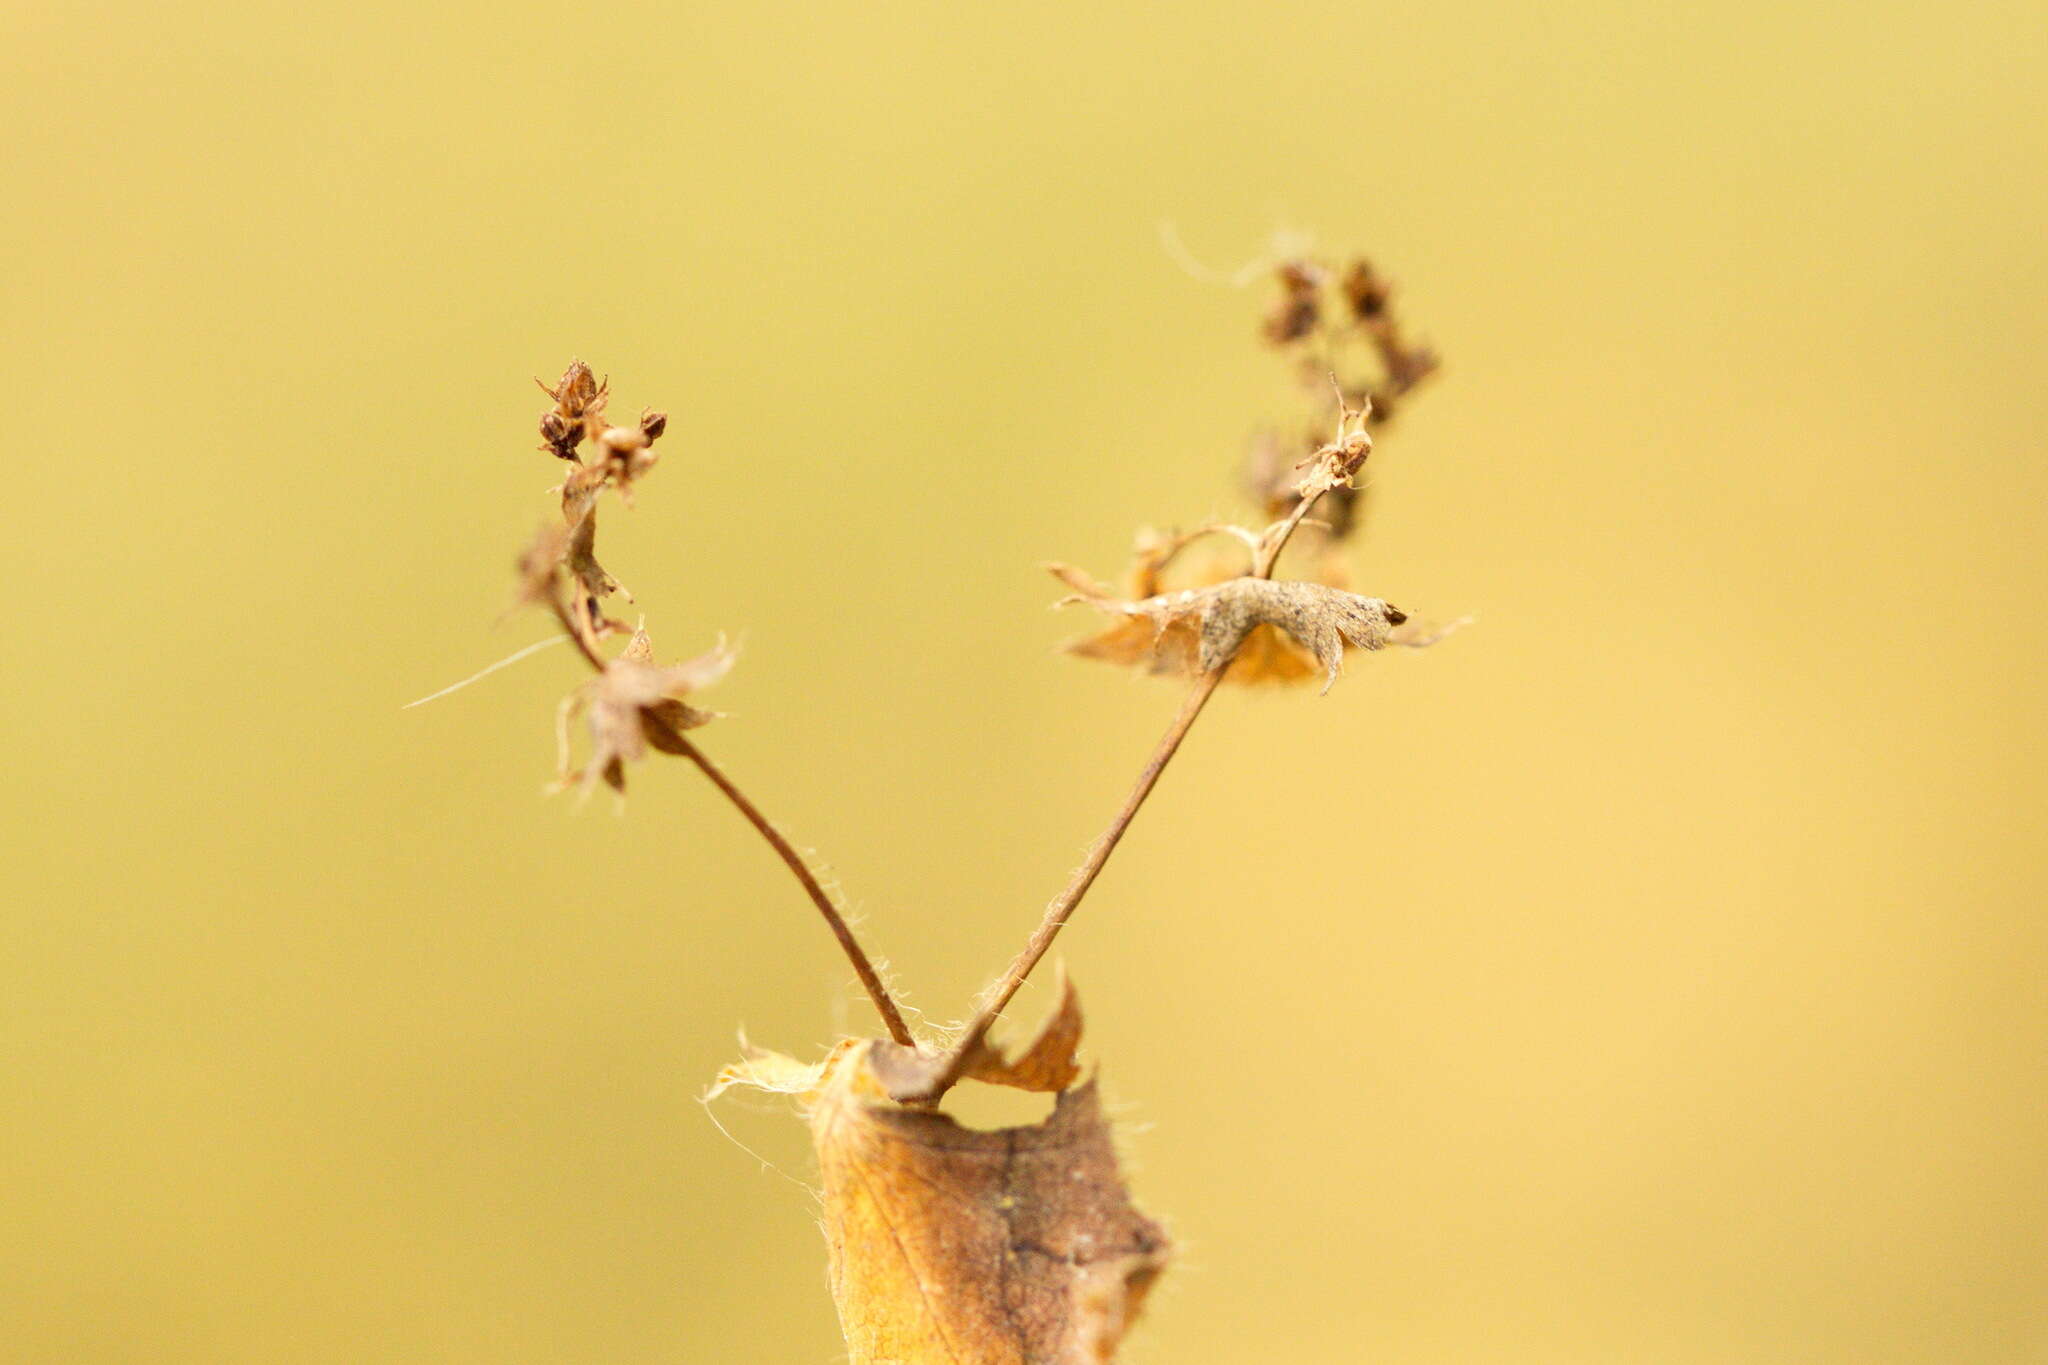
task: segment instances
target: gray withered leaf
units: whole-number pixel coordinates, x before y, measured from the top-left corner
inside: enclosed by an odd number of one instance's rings
[[[1408,616],[1384,601],[1318,583],[1238,577],[1210,586],[1160,594],[1134,601],[1118,600],[1066,566],[1054,566],[1054,572],[1078,590],[1073,599],[1123,619],[1115,632],[1121,649],[1114,655],[1103,648],[1089,651],[1118,661],[1149,664],[1154,671],[1205,672],[1233,663],[1260,626],[1270,627],[1312,657],[1325,679],[1325,692],[1339,674],[1346,645],[1375,651],[1389,643],[1421,645],[1440,637],[1405,637],[1396,632]]]

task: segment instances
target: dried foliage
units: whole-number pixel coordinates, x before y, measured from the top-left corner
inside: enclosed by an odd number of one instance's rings
[[[1261,529],[1211,524],[1183,534],[1141,533],[1122,594],[1065,565],[1049,566],[1081,602],[1112,617],[1108,629],[1070,645],[1072,653],[1191,679],[1186,699],[1105,830],[951,1045],[918,1041],[847,921],[795,848],[689,735],[714,717],[692,700],[731,669],[734,652],[723,643],[682,663],[658,665],[647,631],[606,615],[605,600],[629,595],[596,558],[597,510],[607,491],[629,504],[651,470],[669,418],[654,408],[621,425],[609,418],[610,384],[578,360],[544,390],[551,405],[538,420],[542,451],[564,464],[559,521],[544,527],[517,558],[517,603],[547,610],[593,672],[558,708],[558,786],[626,788],[626,767],[656,752],[688,759],[772,847],[820,913],[883,1021],[889,1039],[844,1040],[816,1067],[759,1051],[720,1074],[712,1095],[740,1085],[797,1097],[808,1119],[819,1161],[833,1294],[854,1365],[1107,1365],[1169,1256],[1164,1232],[1130,1203],[1093,1080],[1082,1080],[1080,1004],[1069,987],[1037,1038],[1012,1058],[989,1042],[992,1026],[1067,923],[1221,682],[1334,682],[1347,650],[1430,644],[1448,630],[1423,627],[1380,598],[1351,593],[1339,549],[1358,524],[1358,480],[1391,409],[1438,367],[1434,353],[1409,343],[1390,306],[1391,288],[1369,265],[1294,258],[1277,268],[1278,295],[1261,330],[1292,361],[1312,410],[1297,444],[1267,432],[1255,446],[1245,483],[1270,521]],[[1053,1114],[1040,1124],[988,1132],[967,1129],[940,1111],[951,1088],[969,1081],[1056,1095]],[[1290,543],[1306,544],[1306,572],[1291,580],[1274,574]],[[583,762],[571,762],[571,728],[580,717],[589,735]]]
[[[1313,658],[1329,686],[1339,674],[1346,645],[1375,651],[1388,643],[1393,627],[1407,621],[1407,615],[1383,601],[1319,584],[1241,576],[1217,585],[1126,601],[1102,595],[1085,579],[1058,565],[1053,570],[1081,590],[1072,601],[1083,601],[1122,619],[1109,633],[1080,642],[1074,651],[1114,662],[1139,664],[1156,673],[1202,674],[1241,662],[1250,664],[1251,681],[1293,681],[1302,676],[1299,654],[1275,643],[1274,631]],[[1240,657],[1249,636],[1261,628],[1267,631],[1249,660]]]
[[[880,1041],[848,1041],[814,1068],[771,1054],[757,1054],[723,1072],[711,1093],[742,1085],[796,1096],[809,1121],[819,1162],[831,1286],[852,1364],[1103,1365],[1111,1360],[1170,1255],[1165,1232],[1131,1204],[1119,1172],[1111,1134],[1094,1082],[1077,1083],[1080,1011],[1069,988],[1042,1034],[1012,1063],[984,1043],[969,1074],[993,1084],[1058,1093],[1054,1112],[1038,1125],[976,1131],[928,1108],[903,1105],[891,1093],[928,1068],[932,1057]]]
[[[1290,509],[1261,533],[1230,525],[1211,525],[1183,535],[1140,534],[1129,577],[1131,592],[1120,597],[1072,565],[1048,564],[1049,571],[1075,591],[1057,605],[1083,602],[1117,619],[1108,629],[1068,644],[1069,653],[1162,674],[1199,676],[1217,670],[1231,683],[1295,683],[1321,676],[1326,692],[1340,672],[1346,647],[1376,650],[1390,643],[1419,648],[1434,643],[1459,625],[1402,629],[1409,616],[1381,599],[1345,591],[1343,566],[1326,552],[1317,559],[1318,581],[1272,581],[1270,574],[1290,536],[1308,523],[1308,513],[1331,493],[1348,492],[1374,449],[1366,424],[1372,405],[1352,409],[1339,393],[1335,433],[1294,466],[1294,497]],[[1165,571],[1183,549],[1210,535],[1237,540],[1249,557],[1250,572],[1197,586],[1165,590]],[[1325,551],[1342,538],[1326,527]]]

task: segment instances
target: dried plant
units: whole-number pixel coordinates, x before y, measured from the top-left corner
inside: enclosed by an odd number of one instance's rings
[[[808,1117],[820,1165],[832,1290],[854,1363],[1100,1364],[1111,1360],[1170,1254],[1166,1234],[1129,1201],[1093,1081],[1081,1079],[1081,1006],[1069,985],[1040,1034],[1013,1058],[992,1044],[989,1031],[1072,917],[1202,711],[1223,683],[1334,683],[1347,650],[1432,644],[1452,627],[1428,629],[1383,600],[1349,592],[1339,550],[1358,524],[1359,476],[1390,413],[1438,367],[1435,355],[1404,340],[1385,280],[1361,259],[1343,268],[1300,257],[1277,268],[1278,297],[1261,328],[1301,381],[1309,415],[1292,443],[1268,432],[1254,444],[1244,477],[1270,522],[1260,529],[1214,524],[1183,533],[1141,532],[1121,595],[1065,564],[1049,566],[1081,602],[1112,618],[1106,629],[1070,644],[1071,653],[1188,679],[1181,706],[1116,813],[1010,964],[981,996],[971,1020],[949,1039],[917,1038],[841,912],[798,852],[690,735],[717,717],[692,701],[734,665],[724,640],[681,664],[658,665],[648,632],[606,615],[606,598],[631,598],[595,558],[597,508],[608,490],[627,503],[655,466],[668,418],[654,409],[618,426],[607,415],[611,386],[577,361],[545,392],[552,405],[540,418],[541,449],[565,464],[558,521],[544,526],[517,559],[517,602],[546,610],[594,673],[559,706],[557,787],[626,789],[627,767],[656,752],[688,759],[773,848],[828,926],[880,1017],[887,1038],[842,1041],[815,1066],[758,1050],[720,1073],[711,1094],[742,1085],[795,1097]],[[989,1132],[967,1129],[941,1111],[950,1090],[969,1081],[1057,1095],[1053,1114],[1041,1124]],[[1275,577],[1285,551],[1306,544],[1304,576]],[[579,720],[588,735],[578,764],[572,732]]]

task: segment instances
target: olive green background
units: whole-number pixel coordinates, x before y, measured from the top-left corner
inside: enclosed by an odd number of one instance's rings
[[[1289,410],[1279,367],[1252,336],[1261,295],[1191,278],[1159,245],[1162,220],[1219,270],[1258,255],[1281,227],[1374,254],[1448,367],[1381,446],[1358,586],[1470,630],[1430,652],[1358,659],[1332,694],[1228,695],[1206,717],[1059,951],[1082,990],[1138,1194],[1180,1242],[1132,1362],[2021,1362],[2048,1356],[2048,1021],[2042,820],[2048,15],[2038,3],[1046,6],[15,5],[0,16],[0,354],[11,439],[0,1008],[0,1356],[39,1362],[829,1362],[838,1357],[801,1129],[772,1102],[697,1103],[738,1032],[807,1057],[868,1018],[811,912],[767,852],[687,767],[650,764],[625,810],[546,799],[552,706],[579,670],[551,653],[422,710],[398,708],[544,632],[501,611],[512,551],[549,510],[532,383],[579,354],[674,420],[637,512],[607,514],[604,545],[668,656],[745,636],[707,745],[834,874],[923,1016],[954,1022],[1080,856],[1174,708],[1175,688],[1059,657],[1048,557],[1114,574],[1136,526],[1238,513],[1229,473],[1256,423]]]

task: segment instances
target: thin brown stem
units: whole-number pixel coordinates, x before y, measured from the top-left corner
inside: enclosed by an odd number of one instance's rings
[[[772,847],[823,917],[878,1012],[892,1039],[905,1047],[916,1047],[914,1038],[882,980],[845,919],[799,853],[764,814],[706,754],[678,730],[671,729],[661,737],[675,751],[690,759]],[[579,628],[558,590],[549,594],[549,603],[554,615],[584,658],[599,674],[605,672],[606,662]]]
[[[1289,516],[1266,533],[1266,540],[1254,558],[1251,577],[1270,578],[1287,543],[1301,523],[1320,500],[1322,493],[1310,497],[1300,498]]]
[[[984,996],[984,1000],[926,1094],[916,1097],[921,1103],[934,1103],[959,1081],[996,1020],[1049,949],[1099,875],[1189,731],[1213,695],[1228,668],[1227,664],[1202,674],[1192,686],[1172,724],[1159,741],[1119,810],[1061,893],[1050,904],[1026,944]],[[1269,579],[1287,542],[1320,500],[1321,491],[1301,499],[1288,517],[1268,530],[1254,554],[1250,576]]]
[[[1219,668],[1205,673],[1194,682],[1171,726],[1161,738],[1118,811],[1061,893],[1050,903],[1028,942],[989,991],[924,1101],[933,1103],[958,1081],[992,1025],[1045,954],[1090,889],[1194,723],[1217,688],[1225,669]]]
[[[673,735],[680,753],[692,761],[772,847],[804,889],[835,936],[895,1043],[915,1048],[915,1040],[883,982],[842,915],[797,850],[713,761],[698,747],[678,732]]]

